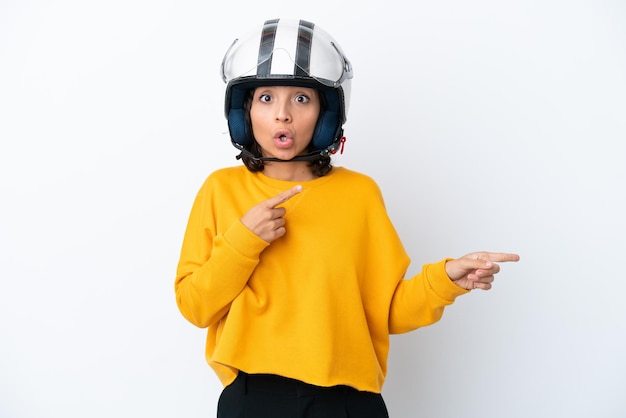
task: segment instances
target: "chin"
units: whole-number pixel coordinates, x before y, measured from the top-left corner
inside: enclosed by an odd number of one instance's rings
[[[293,156],[278,156],[272,157],[285,162],[290,162],[291,159],[295,157],[295,155]]]
[[[281,152],[273,153],[272,155],[268,155],[268,157],[273,158],[279,159],[284,161],[288,161],[295,157],[299,155],[300,154],[286,151],[288,152]]]

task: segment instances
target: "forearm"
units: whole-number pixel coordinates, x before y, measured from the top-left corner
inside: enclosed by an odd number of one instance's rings
[[[442,317],[445,306],[452,304],[457,296],[467,293],[468,291],[459,287],[452,282],[445,272],[445,259],[436,263],[424,265],[422,271],[411,279],[401,281],[397,287],[392,300],[390,312],[389,325],[390,333],[395,334],[407,332],[435,323]]]
[[[202,259],[191,249],[195,247],[193,242],[188,242],[183,247],[175,284],[176,299],[178,307],[185,318],[198,327],[207,327],[217,321],[227,313],[231,303],[244,287],[259,261],[259,255],[268,244],[256,237],[240,223],[235,223],[224,235],[219,235],[212,240],[212,247],[208,258]]]

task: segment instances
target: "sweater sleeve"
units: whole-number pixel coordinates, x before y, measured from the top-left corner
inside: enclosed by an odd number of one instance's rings
[[[445,259],[436,263],[424,265],[421,272],[408,280],[401,280],[398,284],[392,300],[390,309],[389,326],[390,333],[395,334],[403,333],[435,323],[442,317],[445,306],[452,304],[457,296],[470,292],[458,286],[448,277],[445,271],[445,263],[450,259]]]
[[[217,322],[228,312],[231,303],[245,286],[251,274],[258,264],[260,254],[269,244],[254,234],[237,219],[231,223],[223,233],[217,233],[215,225],[215,215],[211,210],[212,205],[205,185],[198,194],[192,208],[184,238],[175,281],[176,302],[180,311],[186,319],[198,327],[205,328]]]
[[[367,294],[368,299],[377,301],[377,311],[387,320],[384,325],[390,334],[405,333],[437,322],[443,315],[444,307],[453,303],[456,297],[468,292],[452,282],[445,272],[445,263],[450,259],[444,259],[436,263],[423,265],[421,273],[405,280],[405,274],[410,263],[410,259],[386,210],[382,193],[376,184],[371,180],[368,192],[361,194],[368,199],[362,206],[367,208],[367,218],[362,250],[367,256],[367,273],[371,278]]]

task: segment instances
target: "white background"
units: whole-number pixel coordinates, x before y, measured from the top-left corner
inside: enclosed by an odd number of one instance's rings
[[[148,0],[83,1],[1,0],[0,15],[0,418],[213,417],[221,386],[203,359],[205,331],[188,324],[176,310],[173,282],[184,227],[196,191],[211,170],[238,163],[226,132],[219,64],[232,40],[268,17],[302,17],[317,23],[339,40],[355,69],[345,153],[334,162],[373,176],[382,188],[391,216],[412,258],[411,274],[426,263],[476,250],[517,251],[523,260],[504,266],[493,290],[466,295],[449,308],[439,324],[392,338],[390,366],[384,393],[392,418],[521,417],[626,417],[626,320],[624,267],[626,195],[626,4],[619,0],[414,1],[354,2],[237,1],[231,2]]]

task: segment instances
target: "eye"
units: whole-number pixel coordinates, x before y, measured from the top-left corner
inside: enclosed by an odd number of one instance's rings
[[[258,99],[260,101],[266,103],[271,101],[271,96],[269,94],[265,93],[263,94],[261,94]]]
[[[310,99],[307,95],[301,94],[297,96],[296,95],[295,101],[299,103],[307,103],[311,100]]]

